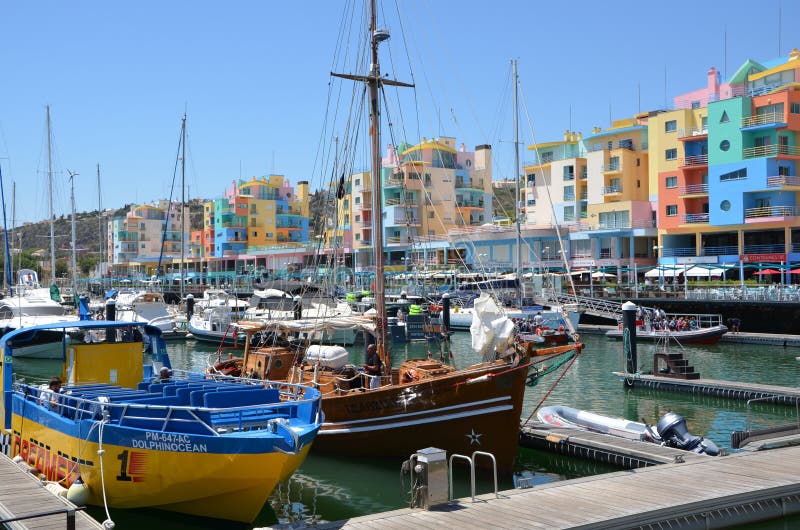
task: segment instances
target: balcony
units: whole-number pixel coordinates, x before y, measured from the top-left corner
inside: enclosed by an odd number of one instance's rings
[[[752,128],[781,127],[785,127],[786,125],[784,114],[781,112],[770,112],[772,113],[759,114],[752,116],[742,118],[741,129]]]
[[[610,163],[608,164],[604,164],[601,168],[601,172],[606,173],[613,173],[621,171],[621,165],[618,163]]]
[[[690,196],[699,196],[708,195],[708,184],[693,184],[684,186],[678,188],[678,194],[683,197]]]
[[[796,176],[787,176],[773,176],[767,177],[767,187],[795,187],[800,186],[800,177]]]
[[[480,209],[484,208],[484,203],[482,200],[478,201],[474,201],[456,200],[456,208],[480,208]]]
[[[411,218],[399,216],[394,217],[394,225],[420,225],[420,218]]]
[[[635,149],[633,142],[627,141],[621,141],[617,142],[612,142],[610,146],[608,143],[599,143],[591,145],[587,150],[589,152],[593,152],[606,150],[623,149],[627,150],[634,151]],[[647,146],[643,145],[643,150]]]
[[[747,159],[750,158],[771,157],[783,155],[794,157],[800,157],[800,147],[774,144],[772,145],[760,146],[749,148],[745,148],[743,151],[743,158]]]
[[[709,223],[709,213],[695,213],[693,214],[684,214],[684,223],[688,224]]]
[[[749,208],[745,209],[745,222],[775,221],[797,216],[798,207],[794,206],[767,206],[769,207]]]
[[[619,194],[622,192],[622,188],[620,184],[615,186],[606,186],[601,188],[601,194],[605,196],[606,195],[610,195]]]
[[[678,139],[682,141],[690,141],[707,137],[708,133],[707,127],[690,127],[688,128],[683,128],[678,130]]]
[[[564,194],[563,199],[566,202],[574,202],[575,200],[575,194],[573,193],[571,194]]]
[[[573,173],[567,173],[563,175],[563,180],[566,181],[571,181],[575,180],[575,174]]]
[[[680,160],[679,167],[693,167],[708,166],[708,154],[703,154],[701,155],[695,155],[687,156]]]

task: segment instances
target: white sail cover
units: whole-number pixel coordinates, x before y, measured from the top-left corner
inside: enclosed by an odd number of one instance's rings
[[[472,348],[485,357],[499,349],[504,350],[505,348],[497,348],[506,344],[512,339],[515,327],[511,319],[506,316],[493,297],[486,293],[482,293],[474,302],[474,310],[472,323],[470,328],[472,340]]]

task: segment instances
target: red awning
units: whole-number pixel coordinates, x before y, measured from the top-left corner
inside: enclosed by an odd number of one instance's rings
[[[763,275],[780,274],[780,271],[768,268],[767,268],[754,273],[754,275]]]

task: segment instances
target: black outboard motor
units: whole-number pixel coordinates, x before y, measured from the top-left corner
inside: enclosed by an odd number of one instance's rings
[[[690,434],[687,429],[685,419],[681,416],[675,413],[669,412],[660,419],[657,425],[657,431],[664,443],[668,446],[701,454],[706,454],[711,456],[715,456],[719,454],[719,449],[712,441]]]

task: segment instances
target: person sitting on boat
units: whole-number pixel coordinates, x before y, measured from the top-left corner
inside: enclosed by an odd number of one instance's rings
[[[542,326],[544,322],[544,318],[541,313],[542,312],[537,312],[535,316],[533,318],[534,327],[538,327]]]
[[[160,369],[159,374],[153,381],[155,383],[162,383],[171,382],[171,373],[170,369],[165,366]]]
[[[61,391],[62,382],[59,376],[53,376],[50,380],[46,389],[43,389],[40,394],[40,403],[44,405],[46,404],[50,410],[57,411],[59,404],[59,395]]]
[[[382,374],[382,361],[378,355],[374,344],[370,344],[367,348],[367,353],[363,367],[367,376],[369,376],[369,388],[374,389],[379,387]]]

